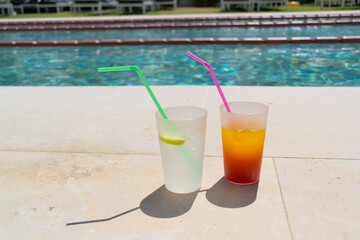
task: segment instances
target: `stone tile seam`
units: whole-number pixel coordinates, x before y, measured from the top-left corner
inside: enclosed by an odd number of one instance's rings
[[[0,152],[8,152],[39,153],[60,153],[67,154],[65,153],[74,154],[94,154],[115,155],[129,155],[150,156],[160,156],[160,153],[144,153],[122,152],[98,152],[76,151],[62,151],[40,150],[36,150],[16,149],[18,150],[10,149],[0,149]],[[345,161],[349,160],[354,161],[360,161],[360,158],[350,158],[346,157],[338,158],[332,158],[310,157],[285,157],[267,156],[263,156],[263,158],[268,159],[290,159],[294,160],[298,159],[317,160],[332,160],[337,161],[341,160]],[[224,157],[221,155],[213,155],[205,154],[204,157],[209,158],[215,158]]]
[[[287,157],[269,156],[265,156],[264,154],[263,159],[275,158],[273,159],[281,159],[298,160],[296,159],[303,160],[311,160],[315,161],[319,160],[338,161],[360,161],[360,158],[339,157],[332,157],[334,158],[326,157],[328,158],[322,157],[301,157],[297,156]],[[205,154],[204,156],[206,157],[213,158],[223,157],[223,155],[209,155]]]
[[[278,27],[301,26],[324,25],[329,25],[352,24],[350,25],[360,24],[360,18],[355,20],[333,20],[309,21],[311,20],[304,21],[300,20],[280,21],[246,22],[204,23],[170,23],[148,24],[135,24],[113,25],[71,25],[49,26],[20,26],[0,27],[0,31],[40,31],[63,30],[97,30],[132,29],[142,29],[165,28],[192,28],[215,27],[215,28],[222,27],[245,27],[243,28],[252,27]]]
[[[220,44],[228,44],[232,45],[237,44],[305,44],[315,43],[317,44],[340,43],[360,43],[360,36],[344,36],[340,37],[334,36],[319,36],[314,38],[310,37],[290,37],[292,38],[280,37],[254,38],[197,38],[173,38],[165,39],[167,38],[147,39],[122,39],[124,40],[117,39],[95,40],[71,40],[51,41],[53,40],[45,41],[0,41],[0,47],[54,47],[59,46],[63,47],[80,46],[105,46],[138,45],[183,45],[190,44],[197,45]]]
[[[97,20],[66,20],[34,21],[8,21],[0,22],[0,25],[5,25],[30,24],[34,25],[39,24],[62,24],[69,23],[73,24],[78,23],[121,23],[144,22],[160,22],[183,21],[194,21],[199,20],[203,21],[210,20],[262,20],[267,19],[271,20],[288,19],[306,19],[310,18],[314,19],[319,18],[344,18],[353,17],[355,18],[360,17],[360,14],[356,13],[346,13],[342,14],[306,14],[296,15],[298,14],[290,15],[279,15],[257,16],[229,16],[207,17],[191,17],[169,18],[145,18],[139,19],[135,18],[131,19],[113,19],[105,20],[107,19]]]
[[[344,157],[307,157],[285,156],[286,157],[282,156],[278,157],[276,156],[272,156],[272,158],[277,159],[281,159],[298,160],[320,160],[337,161],[360,161],[360,158]],[[265,155],[264,158],[266,157]]]
[[[51,154],[55,153],[64,154],[94,154],[113,155],[126,155],[145,156],[160,156],[160,152],[159,154],[151,153],[132,153],[126,152],[128,153],[122,152],[99,152],[79,151],[66,151],[46,150],[36,150],[20,149],[14,150],[16,149],[0,149],[0,152],[13,152],[32,153],[47,153]]]
[[[290,233],[290,236],[292,240],[294,239],[293,232],[291,226],[289,217],[283,193],[281,186],[280,180],[278,174],[277,165],[276,167],[275,159],[271,157],[275,171],[276,176],[279,189],[282,201],[283,207],[285,212],[287,224],[288,224],[288,228]]]

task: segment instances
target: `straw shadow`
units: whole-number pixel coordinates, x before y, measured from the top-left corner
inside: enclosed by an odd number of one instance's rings
[[[226,208],[238,208],[247,206],[251,204],[256,200],[258,188],[258,182],[250,185],[239,185],[233,184],[229,182],[223,177],[207,191],[206,196],[209,202],[215,205]]]
[[[161,218],[170,218],[179,216],[185,213],[190,210],[197,195],[198,191],[193,193],[185,194],[179,194],[173,193],[167,190],[163,184],[162,186],[149,195],[145,198],[144,198],[140,204],[140,208],[142,212],[152,217]]]
[[[131,209],[127,211],[121,213],[108,218],[92,220],[85,221],[73,222],[65,224],[68,226],[75,225],[85,224],[94,223],[110,221],[111,220],[119,217],[123,215],[127,214],[136,210],[140,208],[141,207],[138,207]]]

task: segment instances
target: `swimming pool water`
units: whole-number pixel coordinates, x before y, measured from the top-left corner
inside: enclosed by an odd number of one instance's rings
[[[11,86],[59,86],[142,85],[135,71],[121,72],[98,73],[96,68],[127,65],[138,65],[151,85],[213,85],[210,74],[205,67],[186,55],[186,51],[191,51],[211,63],[220,83],[226,85],[275,86],[360,86],[360,44],[323,44],[293,45],[287,44],[285,45],[201,45],[173,46],[169,45],[149,46],[88,47],[68,47],[64,48],[56,47],[34,48],[0,48],[0,85]]]
[[[216,38],[225,37],[236,37],[240,38],[249,37],[259,37],[263,38],[270,37],[305,37],[328,36],[339,36],[337,37],[356,35],[360,35],[360,25],[342,25],[328,26],[324,25],[322,26],[304,26],[282,27],[254,27],[248,28],[232,27],[210,28],[192,28],[172,29],[168,28],[160,29],[150,29],[116,30],[100,30],[86,31],[84,30],[78,31],[4,31],[0,32],[0,41],[11,41],[32,40],[36,41],[45,40],[82,40],[95,39],[99,40],[108,39],[134,39],[141,38],[145,39],[150,38],[185,38],[208,37]]]

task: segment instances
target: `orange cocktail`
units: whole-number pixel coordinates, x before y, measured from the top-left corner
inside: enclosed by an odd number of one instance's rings
[[[255,183],[255,182],[259,181],[264,144],[268,111],[268,107],[264,104],[252,102],[230,102],[229,105],[231,112],[228,112],[222,104],[220,107],[220,112],[222,131],[222,136],[225,178],[230,182],[243,185]]]
[[[259,180],[265,135],[265,129],[254,131],[238,131],[230,130],[223,128],[222,129],[223,153],[224,157],[224,161],[225,177],[228,181],[239,184],[248,184],[256,182]]]

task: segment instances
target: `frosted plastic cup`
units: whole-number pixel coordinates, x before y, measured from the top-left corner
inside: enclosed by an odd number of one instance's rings
[[[159,138],[161,156],[165,183],[165,187],[170,191],[176,193],[190,193],[196,191],[201,188],[205,140],[207,112],[206,110],[198,107],[186,106],[175,107],[165,108],[164,110],[169,120],[164,119],[159,112],[156,112],[156,119]]]
[[[244,185],[255,183],[259,181],[262,159],[268,112],[268,106],[260,103],[252,102],[230,102],[229,105],[232,113],[228,113],[224,105],[220,105],[220,112],[223,148],[224,170],[225,178],[230,182],[235,184]]]

